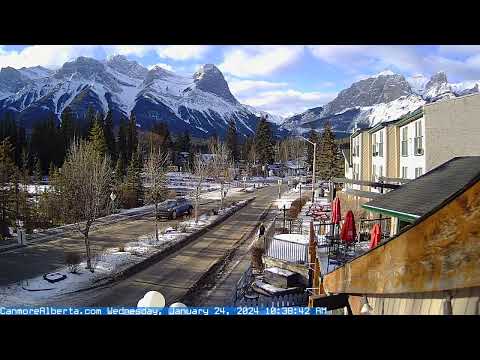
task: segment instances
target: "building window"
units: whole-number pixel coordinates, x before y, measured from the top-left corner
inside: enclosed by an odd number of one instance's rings
[[[372,168],[371,181],[375,181],[376,179],[376,165],[373,165]]]
[[[377,148],[376,138],[376,134],[373,134],[372,137],[372,156],[375,157],[378,155]]]
[[[423,176],[423,168],[421,167],[417,167],[419,168],[415,168],[415,178],[420,177],[422,174]]]
[[[417,157],[424,154],[423,145],[423,137],[421,124],[421,120],[415,122],[415,128],[414,147],[414,153]]]
[[[402,133],[401,150],[401,155],[404,156],[408,156],[408,127],[406,126],[402,129]]]
[[[380,131],[379,136],[378,151],[378,155],[381,157],[383,157],[383,131]]]
[[[353,153],[352,155],[356,157],[357,156],[359,156],[359,137],[357,137],[353,139]]]
[[[381,164],[379,167],[379,175],[378,173],[379,178],[383,177],[383,167]]]
[[[408,175],[408,168],[406,166],[402,166],[402,170],[401,175],[403,179],[407,179]]]

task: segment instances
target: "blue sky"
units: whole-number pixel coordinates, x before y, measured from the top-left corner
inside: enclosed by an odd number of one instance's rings
[[[86,56],[102,59],[114,54],[122,54],[147,67],[151,67],[157,64],[175,72],[191,75],[201,64],[212,63],[218,66],[224,74],[234,95],[242,102],[276,114],[285,116],[301,112],[309,108],[323,105],[334,98],[338,92],[357,80],[387,70],[403,74],[407,78],[419,74],[429,77],[437,71],[445,71],[450,82],[480,79],[480,46],[466,45],[443,46],[439,45],[418,46],[366,45],[323,45],[307,46],[269,45],[241,46],[235,45],[223,46],[191,45],[38,45],[0,46],[0,67],[11,66],[17,68],[40,65],[53,69],[60,67],[63,63],[79,56]]]

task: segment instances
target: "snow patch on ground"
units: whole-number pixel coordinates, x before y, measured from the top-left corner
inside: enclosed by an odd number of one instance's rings
[[[60,267],[51,273],[59,273],[55,277],[66,275],[66,279],[53,283],[45,280],[43,275],[15,284],[0,289],[0,305],[24,306],[44,304],[60,295],[88,288],[96,285],[116,274],[177,243],[189,235],[213,223],[223,214],[231,212],[245,204],[247,200],[243,200],[234,205],[219,211],[219,214],[210,216],[205,214],[199,217],[198,224],[193,220],[189,220],[179,223],[176,228],[170,228],[159,236],[158,242],[154,233],[143,235],[131,242],[126,244],[123,249],[119,248],[111,248],[95,255],[91,261],[96,271],[92,273],[86,269],[86,261],[80,262],[78,273],[72,275],[67,266]],[[137,209],[131,209],[137,211],[142,208]]]

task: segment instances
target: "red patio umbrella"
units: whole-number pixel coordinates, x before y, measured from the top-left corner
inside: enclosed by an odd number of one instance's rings
[[[339,224],[341,220],[340,202],[339,198],[335,198],[332,204],[332,223],[335,224]]]
[[[375,224],[372,229],[371,232],[371,236],[370,249],[374,248],[375,247],[380,243],[381,237],[381,229],[380,224]]]
[[[356,238],[356,230],[354,217],[353,212],[349,210],[346,215],[341,231],[341,239],[346,242],[351,242],[355,240]]]

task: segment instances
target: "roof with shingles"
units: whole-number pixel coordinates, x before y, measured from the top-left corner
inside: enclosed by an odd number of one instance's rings
[[[443,204],[455,197],[480,180],[480,156],[470,156],[468,157],[456,157],[433,169],[420,177],[405,184],[400,187],[381,196],[363,205],[364,208],[372,211],[386,213],[396,216],[405,220],[414,220],[427,214]]]

